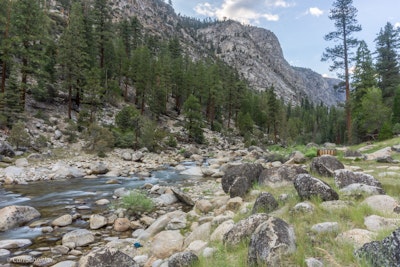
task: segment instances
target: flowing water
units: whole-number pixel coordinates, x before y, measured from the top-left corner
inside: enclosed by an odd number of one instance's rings
[[[108,199],[112,201],[112,196],[115,189],[123,187],[127,189],[132,189],[139,188],[146,183],[165,185],[189,185],[202,178],[181,175],[172,169],[166,169],[153,172],[151,177],[145,179],[141,179],[137,177],[125,177],[86,179],[74,179],[51,181],[43,181],[19,185],[4,185],[4,187],[0,187],[0,208],[12,205],[25,205],[35,207],[41,214],[40,221],[45,224],[62,215],[75,213],[77,212],[83,215],[88,215],[98,213],[109,208],[108,206],[98,206],[94,202],[100,199]],[[2,232],[0,232],[0,240],[20,238],[27,238],[32,240],[42,234],[40,227],[32,227],[25,226]],[[83,220],[76,220],[73,225],[65,228],[65,230],[69,230],[73,228],[85,227],[86,222]],[[119,180],[119,184],[107,184],[106,182],[111,179]]]

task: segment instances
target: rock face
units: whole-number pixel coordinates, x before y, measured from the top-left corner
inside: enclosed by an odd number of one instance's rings
[[[313,158],[310,169],[312,170],[310,171],[326,177],[331,177],[335,174],[334,173],[335,170],[344,169],[344,165],[335,157],[330,155],[324,155],[322,156]]]
[[[260,225],[259,225],[251,237],[248,253],[248,262],[249,266],[280,266],[280,260],[283,255],[295,252],[296,248],[294,230],[284,221],[278,218],[271,217]]]
[[[400,247],[400,228],[396,229],[391,235],[385,238],[381,241],[375,241],[368,243],[364,244],[361,248],[354,253],[359,257],[367,259],[371,264],[373,266],[391,266],[396,267],[400,266],[400,253],[399,255]]]
[[[318,179],[313,177],[308,174],[299,174],[294,181],[294,185],[297,192],[301,199],[309,199],[313,197],[320,197],[323,201],[338,200],[339,198],[338,194],[326,183]]]
[[[101,267],[117,266],[120,267],[139,267],[139,264],[134,261],[131,257],[121,251],[108,248],[101,248],[90,252],[85,256],[80,259],[79,264],[80,267],[94,267],[92,266]]]
[[[283,165],[279,167],[269,168],[262,171],[259,177],[258,182],[261,186],[262,185],[274,187],[285,186],[293,182],[294,178],[299,174],[304,173],[308,173],[306,170],[299,166],[295,165]]]
[[[278,207],[278,203],[272,194],[271,194],[267,192],[262,192],[257,198],[254,205],[252,210],[252,214],[259,213],[268,213],[274,210]]]
[[[360,172],[353,172],[348,170],[342,169],[334,171],[334,177],[335,183],[339,188],[343,188],[351,184],[359,183],[362,184],[378,187],[382,187],[381,183],[377,180],[371,175]]]
[[[263,167],[259,164],[254,164],[246,163],[244,164],[236,165],[232,165],[228,167],[222,179],[222,187],[225,193],[229,193],[231,197],[235,197],[239,196],[242,197],[246,194],[253,184],[254,182],[258,181],[258,178],[263,169]]]
[[[5,231],[12,228],[20,226],[32,220],[40,217],[40,213],[34,208],[29,206],[7,206],[9,207],[5,207],[0,210],[0,231]]]

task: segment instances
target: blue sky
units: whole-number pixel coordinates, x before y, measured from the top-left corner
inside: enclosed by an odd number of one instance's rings
[[[208,17],[221,19],[226,18],[234,19],[244,23],[268,29],[275,33],[281,44],[285,58],[291,65],[310,68],[319,73],[331,77],[336,77],[335,73],[329,72],[329,62],[321,62],[321,56],[327,46],[331,47],[335,43],[324,41],[324,35],[335,30],[333,21],[329,20],[328,15],[334,1],[322,0],[218,0],[214,1],[208,0],[171,0],[176,13],[202,19]],[[354,35],[359,39],[366,41],[371,51],[375,52],[375,45],[374,40],[381,29],[388,22],[400,27],[400,0],[353,0],[353,4],[358,10],[357,20],[364,30]]]

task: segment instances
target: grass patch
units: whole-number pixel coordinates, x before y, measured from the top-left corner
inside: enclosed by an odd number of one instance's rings
[[[139,214],[153,211],[155,207],[155,205],[152,199],[143,193],[137,190],[133,190],[129,192],[129,194],[122,197],[120,205],[124,208],[127,209],[128,212],[132,214]]]

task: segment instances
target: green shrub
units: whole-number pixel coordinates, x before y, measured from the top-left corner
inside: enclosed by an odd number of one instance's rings
[[[16,146],[17,149],[22,146],[28,146],[30,143],[30,137],[26,130],[25,129],[25,125],[22,121],[18,121],[13,125],[9,135],[8,140],[11,144]]]
[[[177,142],[176,138],[175,138],[171,135],[169,135],[167,141],[166,140],[166,145],[170,147],[175,148],[177,147]]]
[[[313,158],[317,156],[317,148],[313,147],[311,148],[309,148],[304,154],[305,156],[309,158]]]
[[[47,137],[43,135],[40,135],[36,138],[35,142],[35,146],[38,148],[43,148],[47,147],[48,143],[48,139]]]
[[[109,129],[105,128],[94,123],[92,124],[91,124],[87,130],[85,137],[86,141],[86,149],[89,153],[90,152],[98,153],[99,155],[103,155],[114,147],[115,141],[114,135],[112,133]]]
[[[121,148],[135,148],[137,145],[136,139],[136,134],[132,131],[122,132],[118,130],[114,130],[113,133],[115,137],[115,146]]]
[[[126,209],[127,209],[127,211],[133,214],[137,214],[145,212],[150,212],[154,209],[155,205],[152,199],[143,193],[137,190],[131,190],[129,194],[122,197],[121,201],[121,206]]]

